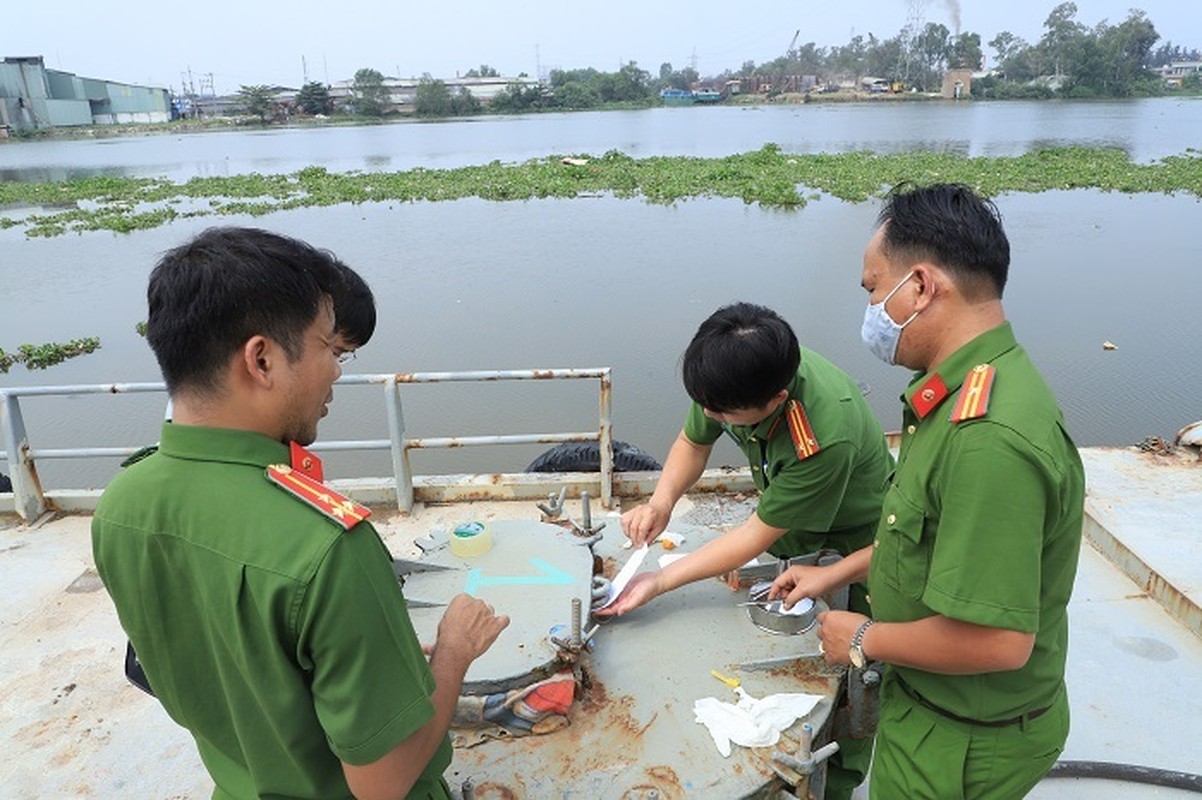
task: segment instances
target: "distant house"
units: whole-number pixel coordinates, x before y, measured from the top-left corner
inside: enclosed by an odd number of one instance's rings
[[[1181,88],[1187,78],[1194,75],[1202,75],[1202,61],[1183,61],[1181,62],[1173,62],[1159,70],[1164,80],[1165,86],[1169,88]]]
[[[0,136],[8,132],[50,127],[165,122],[171,118],[171,104],[167,89],[81,77],[72,73],[46,68],[42,56],[28,57],[7,57],[0,61]]]
[[[971,84],[974,70],[966,68],[947,69],[942,82],[941,96],[946,99],[971,99]]]

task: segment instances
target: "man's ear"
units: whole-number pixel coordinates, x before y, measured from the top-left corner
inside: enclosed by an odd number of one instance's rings
[[[944,284],[946,278],[941,270],[926,262],[919,262],[912,266],[912,281],[914,288],[915,311],[925,310],[938,295],[944,292],[947,288]]]
[[[278,349],[272,341],[261,335],[256,335],[247,340],[241,348],[241,366],[248,379],[252,382],[264,388],[270,388],[274,379],[273,371],[279,356]]]

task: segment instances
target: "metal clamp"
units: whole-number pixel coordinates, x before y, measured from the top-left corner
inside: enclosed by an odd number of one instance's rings
[[[776,761],[803,775],[810,775],[826,760],[840,750],[838,742],[832,741],[812,752],[813,728],[810,723],[803,723],[801,741],[796,756],[792,756],[778,751],[773,753],[772,758]]]
[[[567,490],[566,485],[559,490],[558,497],[553,493],[548,495],[548,500],[546,504],[540,503],[536,504],[537,508],[544,514],[547,520],[558,520],[562,513]]]
[[[605,522],[594,525],[592,519],[591,513],[590,494],[586,491],[581,491],[582,511],[582,522],[578,523],[569,517],[568,521],[576,535],[583,538],[580,544],[591,546],[602,538],[601,532],[606,526]]]

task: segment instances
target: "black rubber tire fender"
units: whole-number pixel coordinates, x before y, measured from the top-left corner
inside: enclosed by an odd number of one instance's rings
[[[526,468],[526,472],[600,472],[600,446],[598,442],[568,442],[551,447],[532,461]],[[615,471],[657,471],[662,469],[661,464],[643,450],[624,442],[613,441]]]

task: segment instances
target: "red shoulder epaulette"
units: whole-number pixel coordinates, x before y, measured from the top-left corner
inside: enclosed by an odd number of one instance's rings
[[[287,465],[279,464],[266,467],[266,477],[270,481],[317,510],[347,530],[369,517],[371,513],[370,509],[355,502]]]
[[[968,374],[961,389],[956,403],[951,412],[950,422],[957,423],[986,416],[991,389],[995,378],[996,368],[988,364],[978,364]]]
[[[789,399],[785,413],[791,435],[799,460],[803,460],[817,453],[821,449],[801,403],[794,399]]]

